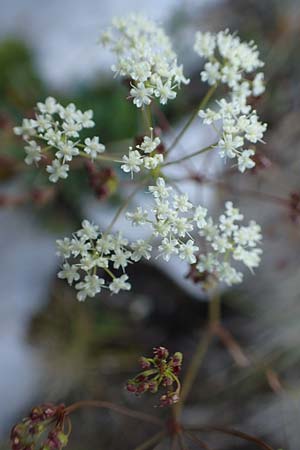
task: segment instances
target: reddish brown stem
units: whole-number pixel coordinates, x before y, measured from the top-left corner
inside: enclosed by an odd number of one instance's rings
[[[264,450],[273,450],[275,449],[267,444],[267,443],[260,439],[256,437],[240,431],[234,429],[216,426],[203,426],[199,427],[190,427],[186,428],[186,431],[191,431],[208,432],[217,432],[228,435],[234,436],[247,441],[255,444],[260,448]]]
[[[233,359],[239,367],[248,367],[252,364],[249,359],[245,354],[240,346],[229,331],[219,324],[214,327],[214,332],[221,340],[231,355]]]
[[[200,448],[206,450],[213,450],[212,448],[207,445],[209,444],[207,444],[196,436],[191,433],[187,432],[185,434],[192,440],[196,443],[197,443]]]
[[[125,415],[129,417],[135,418],[139,420],[157,425],[163,425],[163,421],[151,415],[138,411],[132,410],[122,406],[118,405],[105,401],[95,401],[92,400],[88,401],[80,401],[73,404],[65,408],[65,414],[68,415],[81,408],[87,407],[91,407],[107,409],[114,411],[120,414]]]

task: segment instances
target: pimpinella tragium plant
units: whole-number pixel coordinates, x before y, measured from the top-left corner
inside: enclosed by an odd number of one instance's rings
[[[141,15],[132,14],[124,18],[114,19],[111,26],[102,34],[99,41],[116,56],[112,69],[114,76],[125,78],[128,88],[128,99],[140,112],[144,127],[142,137],[133,136],[132,145],[119,154],[112,152],[99,135],[81,138],[82,131],[95,126],[92,110],[81,111],[72,103],[64,106],[51,96],[36,105],[35,117],[25,119],[14,131],[25,140],[25,164],[38,166],[43,160],[51,183],[61,182],[71,175],[75,160],[87,163],[90,172],[95,174],[102,165],[119,168],[119,176],[133,186],[131,193],[118,209],[110,225],[105,230],[85,218],[80,228],[71,235],[57,240],[57,253],[62,259],[62,267],[57,276],[75,287],[79,302],[94,297],[106,288],[113,294],[131,290],[131,281],[126,271],[129,265],[136,264],[143,259],[161,258],[168,262],[172,257],[185,261],[191,278],[213,293],[210,309],[210,320],[207,332],[186,371],[182,384],[179,379],[183,355],[178,351],[171,356],[165,347],[155,347],[153,357],[140,358],[141,371],[127,382],[126,389],[137,395],[160,392],[159,406],[173,406],[172,416],[166,424],[160,419],[101,401],[80,402],[66,408],[49,406],[54,415],[43,418],[48,407],[40,406],[41,415],[33,419],[32,414],[12,430],[12,450],[43,449],[60,449],[67,443],[69,430],[69,414],[82,406],[94,406],[107,408],[162,426],[162,430],[139,448],[152,448],[166,436],[171,435],[172,448],[184,448],[183,435],[202,443],[180,419],[180,413],[212,335],[216,335],[225,342],[231,342],[220,322],[219,286],[242,283],[245,268],[253,272],[259,265],[262,252],[260,245],[262,237],[260,226],[252,219],[245,223],[243,215],[230,199],[225,202],[223,215],[213,217],[204,205],[192,202],[188,195],[180,189],[168,174],[168,167],[172,165],[182,166],[183,161],[199,157],[206,152],[216,153],[228,164],[242,173],[254,168],[256,146],[262,142],[267,127],[252,107],[253,98],[261,96],[265,89],[259,50],[253,42],[245,42],[227,30],[214,33],[197,31],[193,50],[205,62],[200,75],[202,81],[208,84],[208,91],[190,118],[168,146],[164,135],[158,132],[158,108],[176,98],[179,89],[183,89],[189,82],[167,36],[162,28]],[[170,155],[184,137],[187,130],[196,119],[213,129],[215,137],[211,144],[173,159]],[[130,227],[141,227],[148,230],[148,238],[131,240],[116,229],[117,219],[124,213]],[[272,449],[262,441],[240,432],[211,426],[210,431],[227,433],[251,441],[259,448]],[[132,209],[130,204],[135,195],[146,191],[149,201]],[[54,427],[40,446],[36,446],[45,427],[54,422]],[[218,87],[223,95],[218,97]],[[204,442],[202,448],[209,448]]]

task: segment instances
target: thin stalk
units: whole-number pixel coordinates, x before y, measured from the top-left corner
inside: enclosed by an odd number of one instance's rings
[[[186,445],[184,440],[183,435],[180,431],[178,434],[178,439],[180,450],[188,450],[187,446]]]
[[[207,445],[209,444],[207,444],[196,436],[191,433],[187,432],[185,432],[186,437],[187,436],[197,444],[198,444],[199,447],[204,450],[212,450],[212,448]]]
[[[152,128],[152,116],[151,107],[152,106],[148,105],[143,108],[144,125],[145,124],[146,133],[148,133],[150,128]]]
[[[115,224],[119,217],[122,213],[127,207],[136,194],[140,189],[143,184],[145,184],[145,183],[149,177],[147,177],[140,183],[137,186],[129,196],[123,204],[121,204],[115,215],[110,224],[105,232],[105,234],[108,234],[110,232],[112,228]]]
[[[216,292],[212,297],[209,302],[209,327],[213,329],[214,327],[219,325],[221,318],[221,307],[220,296],[219,292]]]
[[[184,403],[190,391],[197,376],[197,374],[206,354],[213,336],[214,332],[214,328],[220,321],[221,317],[220,296],[218,291],[212,298],[209,303],[209,321],[207,329],[204,334],[201,338],[196,349],[186,373],[183,382],[179,401],[174,407],[174,414],[175,420],[179,417]]]
[[[175,138],[168,149],[167,152],[169,154],[173,148],[177,145],[184,135],[185,133],[193,122],[197,115],[200,109],[204,108],[207,104],[215,91],[217,87],[217,85],[213,85],[208,91],[198,106],[179,133]]]
[[[138,411],[137,411],[118,405],[105,401],[88,400],[86,401],[80,401],[73,404],[67,407],[66,407],[64,411],[65,415],[69,415],[75,411],[82,408],[87,407],[101,408],[111,410],[123,415],[130,417],[135,418],[139,420],[161,426],[163,423],[161,420],[151,415]]]
[[[98,161],[102,161],[118,163],[123,163],[123,161],[119,159],[114,159],[108,156],[104,155],[99,155],[94,158],[94,159]],[[87,158],[91,160],[91,156],[85,153],[80,151],[79,153],[81,157]]]
[[[212,338],[211,330],[208,328],[205,332],[200,341],[193,355],[192,359],[188,368],[183,382],[179,401],[174,407],[174,414],[177,419],[181,412],[184,403],[187,397],[196,378],[198,371],[205,356]]]
[[[238,366],[243,368],[251,366],[251,361],[246,355],[239,344],[230,332],[225,328],[219,324],[216,324],[214,331],[215,333],[220,339]]]
[[[161,431],[150,438],[148,439],[140,445],[135,448],[134,450],[145,450],[160,442],[162,440],[166,433],[165,431]]]
[[[274,448],[269,445],[261,439],[243,432],[234,429],[221,427],[219,426],[202,426],[198,427],[188,427],[183,431],[187,431],[210,432],[217,432],[228,435],[234,436],[247,441],[255,444],[260,448],[264,450],[274,450]]]
[[[210,144],[210,145],[185,156],[176,160],[171,161],[166,163],[161,166],[164,167],[172,165],[183,162],[184,161],[189,159],[206,152],[215,148],[216,143],[212,144]]]

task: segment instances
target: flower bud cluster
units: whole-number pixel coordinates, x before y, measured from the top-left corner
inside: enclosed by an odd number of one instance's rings
[[[140,364],[142,371],[132,379],[127,382],[126,389],[130,392],[140,395],[146,392],[157,393],[159,389],[163,389],[164,393],[160,397],[160,407],[170,406],[178,402],[180,393],[180,382],[178,378],[178,375],[181,370],[183,356],[181,352],[176,352],[173,356],[169,357],[169,351],[163,347],[153,348],[153,358],[140,357]]]
[[[126,173],[130,172],[132,177],[134,173],[139,173],[142,167],[147,170],[153,170],[160,166],[164,162],[163,154],[156,152],[161,143],[159,137],[154,138],[153,134],[153,130],[154,129],[150,128],[150,136],[145,136],[140,144],[136,145],[134,150],[130,146],[128,155],[123,155],[123,163],[120,168]]]
[[[182,83],[186,84],[190,81],[184,77],[182,66],[177,64],[177,57],[173,50],[169,39],[162,29],[142,15],[136,14],[132,14],[127,17],[114,19],[112,23],[112,27],[102,34],[101,40],[104,45],[107,45],[117,58],[116,64],[112,66],[112,70],[117,74],[130,79],[132,87],[130,91],[130,95],[135,105],[139,108],[145,105],[149,105],[154,97],[158,98],[161,104],[165,104],[170,100],[176,98],[176,90]]]
[[[67,178],[69,170],[69,164],[73,158],[79,155],[94,159],[105,150],[105,146],[99,142],[99,137],[86,138],[84,144],[80,143],[79,137],[82,130],[86,128],[92,128],[95,124],[93,120],[93,110],[88,110],[83,112],[75,107],[76,106],[72,103],[64,107],[52,97],[47,97],[44,103],[37,103],[35,119],[23,119],[22,126],[14,128],[15,134],[22,136],[26,143],[25,150],[26,154],[25,161],[28,165],[41,162],[42,158],[46,159],[50,158],[51,164],[47,165],[46,171],[49,173],[49,180],[54,183],[61,179]]]
[[[256,46],[252,41],[248,43],[240,41],[239,37],[231,34],[227,30],[214,34],[197,32],[194,48],[199,55],[207,60],[201,73],[201,80],[212,86],[216,86],[221,83],[225,84],[229,89],[229,97],[216,102],[217,110],[208,109],[199,111],[199,115],[205,124],[212,124],[218,133],[219,141],[215,147],[219,148],[220,156],[232,159],[237,158],[238,169],[242,172],[255,166],[255,162],[252,158],[256,152],[244,141],[254,144],[261,142],[267,127],[265,123],[260,122],[258,115],[247,102],[250,96],[259,97],[264,91],[264,74],[260,72],[250,78],[252,73],[264,65],[259,58],[259,53]],[[222,121],[222,128],[219,133],[217,122]]]
[[[21,422],[15,425],[11,431],[11,446],[12,450],[60,450],[67,445],[68,441],[69,433],[64,430],[64,405],[43,404],[37,407],[33,408],[28,417],[24,418]]]
[[[189,264],[197,263],[196,267],[199,273],[208,272],[217,280],[231,285],[242,281],[242,273],[236,270],[231,264],[233,260],[241,262],[251,269],[258,266],[262,250],[255,247],[261,240],[260,227],[252,220],[248,226],[240,226],[236,223],[244,218],[230,201],[225,203],[226,211],[220,216],[218,225],[214,224],[213,219],[207,216],[207,209],[200,206],[194,206],[189,200],[187,194],[176,194],[171,186],[167,186],[163,178],[158,178],[155,186],[150,186],[149,191],[153,194],[154,206],[151,211],[139,207],[133,212],[126,213],[127,218],[135,226],[148,224],[153,232],[147,242],[159,240],[158,247],[159,254],[165,261],[169,261],[172,255],[177,255]],[[193,237],[196,231],[198,241]]]

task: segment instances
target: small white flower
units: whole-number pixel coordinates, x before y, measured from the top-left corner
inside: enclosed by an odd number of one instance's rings
[[[133,86],[130,91],[130,94],[133,99],[133,103],[139,108],[143,106],[144,105],[149,105],[151,102],[151,98],[153,94],[153,88],[147,88],[142,82],[138,82],[137,86]]]
[[[136,226],[145,225],[147,221],[148,217],[148,211],[143,209],[142,207],[137,207],[137,209],[132,213],[128,212],[127,214],[126,212],[126,218],[131,221],[132,225]]]
[[[28,137],[36,135],[36,131],[37,123],[35,120],[31,119],[26,119],[25,117],[22,122],[22,126],[18,127],[14,127],[14,129],[13,130],[16,135],[20,136],[22,135],[24,139],[27,139]]]
[[[164,179],[161,177],[159,177],[156,182],[156,186],[149,186],[149,192],[151,192],[155,198],[161,199],[166,198],[169,196],[169,192],[171,188],[166,186]]]
[[[80,275],[78,273],[78,269],[75,265],[71,265],[68,263],[64,263],[62,269],[58,274],[58,278],[65,279],[66,279],[69,285],[73,285],[71,284],[75,281],[77,281],[80,279]]]
[[[196,34],[195,39],[194,50],[202,57],[211,57],[214,53],[216,45],[216,38],[213,34],[208,32],[204,33],[203,33],[199,31]]]
[[[140,167],[143,163],[143,160],[138,150],[130,150],[127,157],[127,155],[124,155],[122,159],[124,163],[125,164],[121,165],[121,169],[125,172],[130,172],[133,177],[133,173],[136,173],[140,171]]]
[[[82,125],[73,120],[70,120],[66,122],[63,122],[62,127],[66,135],[66,136],[75,138],[79,137],[79,131],[81,131],[82,127]]]
[[[119,293],[120,290],[130,290],[131,288],[131,287],[130,283],[127,282],[128,278],[129,277],[125,274],[118,278],[114,278],[112,282],[109,284],[109,288],[112,292],[116,294]]]
[[[199,110],[198,115],[203,119],[203,123],[209,125],[219,120],[221,117],[219,113],[208,108],[209,109],[203,110]]]
[[[245,136],[250,142],[255,143],[259,141],[262,141],[263,136],[267,128],[267,125],[259,121],[257,116],[255,112],[250,116],[249,120],[249,124],[247,128]]]
[[[155,169],[163,163],[164,159],[162,154],[155,154],[155,155],[151,157],[152,156],[144,157],[143,160],[143,164],[145,168],[149,170],[153,170]]]
[[[69,238],[66,238],[62,239],[56,240],[57,249],[57,253],[56,254],[65,258],[69,258],[71,256],[72,246],[71,241]]]
[[[137,241],[131,244],[132,254],[131,259],[136,262],[143,258],[149,260],[151,257],[152,246],[150,244],[143,240],[137,240]]]
[[[78,237],[76,236],[71,240],[71,244],[72,254],[75,258],[76,257],[80,255],[82,257],[86,257],[88,253],[88,252],[91,248],[91,246],[90,242],[86,242],[86,237],[78,239]]]
[[[213,85],[217,83],[217,82],[221,77],[220,69],[220,65],[218,62],[210,63],[212,62],[207,62],[204,67],[204,69],[201,73],[201,79],[204,83],[205,82],[207,81],[209,85]]]
[[[206,224],[207,209],[201,206],[197,206],[194,213],[194,221],[196,222],[197,226],[199,229],[203,228]]]
[[[246,169],[252,169],[255,165],[255,160],[254,162],[251,158],[252,155],[253,157],[255,153],[254,151],[250,149],[251,150],[244,150],[238,158],[238,167],[240,172],[244,173]]]
[[[176,217],[172,222],[172,231],[177,235],[180,237],[185,237],[186,234],[193,230],[193,226],[191,222],[185,217]]]
[[[232,202],[231,201],[227,201],[225,204],[226,212],[227,216],[232,218],[235,221],[239,221],[243,220],[244,216],[241,214],[240,213],[239,209],[234,207]]]
[[[225,157],[234,158],[238,153],[237,149],[242,146],[244,142],[242,138],[239,136],[235,136],[235,137],[230,134],[226,134],[228,135],[224,135],[222,139],[218,142],[217,146],[219,147],[219,152],[221,157]]]
[[[252,83],[252,91],[254,96],[259,96],[263,94],[265,90],[264,78],[264,74],[261,72],[260,72],[256,74]]]
[[[36,163],[40,161],[42,157],[41,151],[41,147],[34,141],[31,141],[27,143],[30,145],[25,146],[25,151],[27,156],[25,158],[25,163],[29,165],[33,164],[34,162]]]
[[[44,103],[39,102],[37,103],[37,107],[42,114],[49,114],[51,115],[57,112],[59,108],[59,106],[56,100],[52,97],[47,97]]]
[[[176,93],[171,85],[171,80],[169,80],[164,83],[159,79],[154,90],[154,92],[155,96],[159,98],[161,104],[165,105],[169,99],[173,100],[176,96]]]
[[[86,275],[83,281],[80,282],[75,285],[76,289],[80,291],[77,294],[77,298],[79,301],[83,301],[88,297],[94,297],[96,294],[101,292],[101,288],[105,283],[104,279],[100,278],[96,275]]]
[[[60,179],[58,178],[65,179],[66,179],[68,175],[69,167],[67,164],[61,164],[60,160],[54,159],[51,165],[47,165],[46,171],[50,174],[49,179],[51,182],[55,183]]]
[[[111,258],[110,258],[113,263],[113,267],[118,270],[121,266],[124,269],[128,264],[131,253],[127,251],[117,250],[115,250],[115,254],[112,255]]]
[[[193,206],[191,202],[189,202],[188,196],[187,194],[183,194],[181,195],[174,195],[174,197],[173,204],[175,208],[182,212],[186,212],[192,208]]]
[[[84,142],[85,144],[84,152],[90,156],[92,158],[90,159],[95,159],[99,153],[100,154],[103,153],[105,150],[105,146],[101,143],[99,141],[99,137],[96,136],[91,139],[90,138],[86,138]]]
[[[77,110],[77,116],[76,118],[77,122],[81,124],[83,128],[91,128],[95,126],[95,122],[92,120],[93,116],[93,112],[92,110],[88,110],[84,112]]]
[[[194,241],[190,239],[185,243],[180,245],[179,248],[179,257],[184,260],[186,260],[189,264],[193,264],[196,262],[196,258],[195,253],[199,250],[199,246],[194,245]]]
[[[176,254],[178,254],[178,242],[176,239],[172,239],[164,238],[162,241],[161,245],[158,248],[159,251],[164,260],[168,262],[170,259],[171,255]]]
[[[154,152],[160,144],[161,142],[159,137],[157,137],[153,138],[152,131],[152,129],[150,129],[151,131],[151,136],[145,136],[143,139],[143,141],[137,148],[141,150],[146,154]]]
[[[72,141],[68,140],[67,142],[62,142],[58,145],[59,149],[59,151],[55,154],[58,158],[63,159],[64,162],[68,160],[68,162],[72,160],[75,155],[76,157],[79,153],[78,147],[77,149]]]

